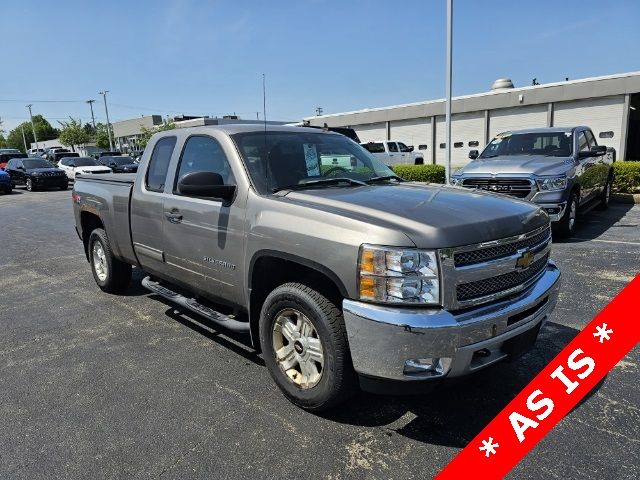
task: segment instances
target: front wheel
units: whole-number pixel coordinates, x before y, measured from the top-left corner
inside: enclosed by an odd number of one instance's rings
[[[35,189],[35,188],[31,179],[32,178],[27,178],[26,183],[26,190],[30,192],[34,191]]]
[[[109,244],[105,231],[99,228],[92,231],[90,236],[88,245],[89,257],[95,282],[104,291],[108,293],[121,293],[127,289],[131,279],[132,268],[131,265],[119,260],[114,256]]]
[[[564,213],[560,220],[554,226],[554,232],[561,238],[569,238],[574,232],[577,215],[578,205],[578,197],[575,191],[571,193]]]
[[[292,403],[311,411],[319,411],[328,409],[346,400],[356,389],[357,379],[351,363],[346,332],[341,311],[336,304],[314,289],[299,283],[288,283],[278,287],[269,294],[263,305],[259,320],[260,340],[265,362],[273,379],[284,394]]]

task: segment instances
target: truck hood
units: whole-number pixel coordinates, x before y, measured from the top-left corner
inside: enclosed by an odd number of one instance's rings
[[[455,176],[463,175],[482,174],[496,175],[499,174],[528,174],[545,176],[548,175],[556,175],[564,173],[574,165],[573,157],[518,156],[500,156],[488,159],[477,159],[471,162],[461,169],[456,172]]]
[[[398,185],[378,185],[344,188],[330,188],[288,192],[286,200],[314,208],[404,233],[419,248],[442,248],[473,244],[521,234],[547,224],[549,219],[546,213],[536,206],[530,203],[491,193],[440,185],[412,183],[405,183]]]

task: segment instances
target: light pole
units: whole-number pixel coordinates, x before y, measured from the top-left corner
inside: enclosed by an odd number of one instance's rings
[[[26,139],[24,131],[24,128],[22,124],[20,124],[23,138],[23,141],[25,149],[25,153],[29,152],[28,151],[27,142],[26,144]]]
[[[110,151],[113,151],[113,144],[112,140],[110,123],[108,113],[107,103],[106,98],[106,94],[110,91],[106,90],[99,92],[100,93],[98,94],[103,95],[105,110],[107,123],[107,128],[109,141]]]
[[[445,171],[446,183],[450,184],[451,166],[451,112],[452,78],[452,27],[453,5],[453,0],[447,0],[447,31],[446,54],[446,88],[445,123],[446,134],[445,145]]]
[[[92,121],[93,126],[94,130],[94,132],[96,128],[94,115],[93,108],[92,104],[96,101],[92,99],[93,100],[87,100],[86,103],[88,103],[90,105]]]
[[[30,104],[25,107],[27,107],[29,111],[31,124],[34,137],[34,139],[36,146],[36,150],[39,150],[39,147],[36,132],[35,127],[33,121],[32,112],[31,110],[32,104]]]

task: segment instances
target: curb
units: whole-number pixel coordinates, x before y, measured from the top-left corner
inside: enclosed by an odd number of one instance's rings
[[[611,200],[619,203],[632,204],[640,204],[640,194],[620,193],[611,193]]]

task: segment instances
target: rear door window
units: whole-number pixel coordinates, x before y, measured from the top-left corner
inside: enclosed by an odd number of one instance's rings
[[[165,186],[169,164],[174,150],[177,138],[173,136],[161,138],[155,145],[149,163],[147,170],[145,182],[146,188],[151,191],[162,192]]]

